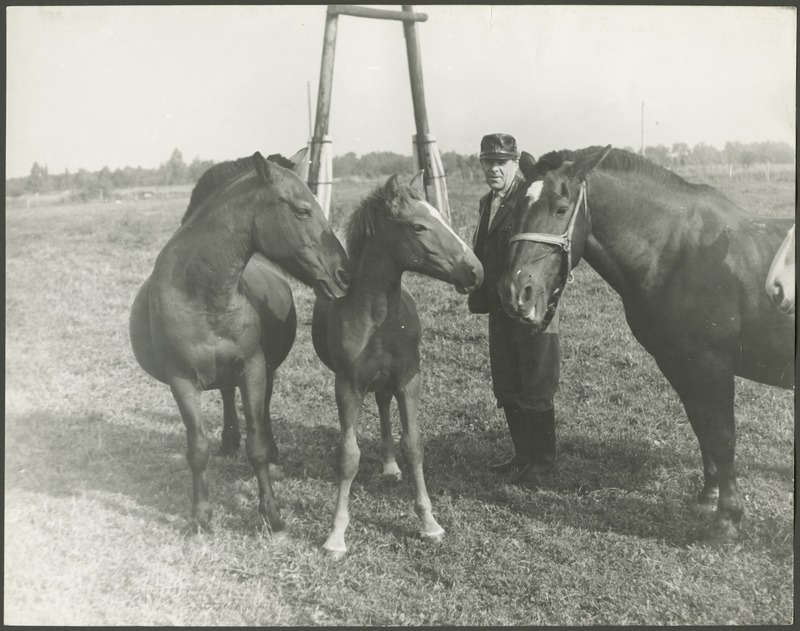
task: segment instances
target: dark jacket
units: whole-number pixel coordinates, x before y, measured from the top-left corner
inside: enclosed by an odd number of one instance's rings
[[[481,314],[502,310],[497,288],[499,280],[504,270],[508,253],[509,241],[513,233],[512,211],[519,196],[525,192],[526,188],[525,180],[521,172],[517,171],[515,178],[497,211],[491,226],[487,226],[489,217],[493,192],[489,191],[479,202],[479,216],[478,225],[473,238],[473,250],[484,267],[484,281],[481,287],[468,296],[468,305],[470,312]]]

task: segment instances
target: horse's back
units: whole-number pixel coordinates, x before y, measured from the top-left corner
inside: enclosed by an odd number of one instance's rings
[[[258,313],[261,327],[261,345],[268,365],[273,371],[285,360],[293,345],[296,334],[296,314],[291,287],[282,270],[273,263],[259,254],[255,254],[248,263],[242,275],[241,290]]]

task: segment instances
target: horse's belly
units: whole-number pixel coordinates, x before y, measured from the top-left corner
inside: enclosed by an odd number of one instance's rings
[[[141,368],[151,376],[160,381],[166,383],[167,379],[163,363],[158,358],[153,347],[151,331],[149,305],[149,296],[150,278],[148,278],[139,289],[133,303],[129,323],[129,338],[134,355]]]
[[[789,389],[794,388],[795,367],[794,344],[794,327],[793,318],[781,316],[784,320],[773,326],[758,327],[752,331],[746,329],[742,336],[740,350],[735,367],[735,375],[757,382]]]

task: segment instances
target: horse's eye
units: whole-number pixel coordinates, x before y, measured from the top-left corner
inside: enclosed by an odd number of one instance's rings
[[[558,206],[556,210],[556,214],[558,215],[562,215],[566,214],[569,209],[569,207],[565,205],[563,206]]]
[[[425,226],[424,226],[420,224],[413,224],[413,229],[415,233],[420,233],[425,231],[426,230]]]
[[[312,209],[309,207],[296,207],[295,212],[298,216],[302,218],[306,218],[310,217],[312,213]]]

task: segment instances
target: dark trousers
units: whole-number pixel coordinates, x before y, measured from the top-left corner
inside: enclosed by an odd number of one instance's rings
[[[507,316],[504,312],[495,311],[489,314],[489,339],[490,361],[493,389],[498,407],[513,406],[527,412],[543,412],[554,408],[553,400],[559,384],[560,368],[560,353],[558,331],[558,311],[544,333],[534,334],[529,327]]]

